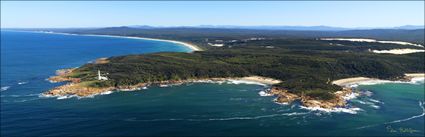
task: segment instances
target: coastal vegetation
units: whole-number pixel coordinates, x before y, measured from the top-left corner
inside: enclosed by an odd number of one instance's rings
[[[350,51],[344,52],[332,50],[317,50],[321,46],[314,46],[310,49],[306,46],[291,48],[286,44],[281,44],[275,41],[264,41],[264,43],[271,44],[275,48],[266,48],[255,42],[244,45],[235,46],[231,48],[218,48],[200,52],[188,53],[158,53],[143,55],[133,55],[112,57],[107,59],[107,63],[89,63],[75,70],[71,77],[79,78],[83,81],[96,81],[89,86],[98,87],[107,87],[128,86],[135,85],[139,83],[148,83],[164,81],[177,81],[191,79],[214,78],[239,77],[255,75],[282,80],[282,82],[273,86],[286,89],[291,93],[300,95],[303,94],[316,98],[323,99],[331,99],[333,94],[329,94],[342,88],[329,82],[341,78],[358,76],[371,77],[385,79],[395,79],[403,77],[405,72],[424,72],[424,58],[423,53],[415,53],[406,55],[376,54]],[[96,79],[98,69],[108,74],[110,80],[106,81],[97,81]],[[299,40],[301,44],[304,41]]]
[[[259,31],[257,35],[250,31],[243,30],[237,31],[232,29],[228,34],[219,29],[214,29],[210,32],[200,35],[198,29],[188,31],[177,29],[169,33],[155,30],[150,31],[127,28],[106,28],[108,29],[78,31],[73,33],[84,34],[113,35],[138,37],[161,38],[176,40],[180,40],[198,45],[205,50],[188,53],[167,52],[139,55],[119,56],[101,59],[95,62],[86,64],[63,75],[50,79],[54,81],[73,81],[71,85],[65,85],[54,90],[48,94],[66,94],[74,92],[68,89],[74,89],[78,95],[87,95],[106,90],[135,88],[155,84],[177,84],[199,80],[223,78],[238,78],[252,76],[266,77],[282,81],[273,84],[270,93],[277,96],[277,102],[291,102],[298,99],[305,105],[329,108],[345,106],[345,102],[342,96],[346,95],[351,92],[338,85],[332,84],[334,80],[350,77],[365,77],[394,80],[404,79],[404,73],[424,73],[424,52],[397,55],[393,54],[378,54],[371,51],[376,50],[386,50],[406,48],[423,50],[425,47],[388,43],[378,43],[332,40],[322,40],[318,38],[312,38],[310,34],[301,38],[297,36],[288,37],[280,32],[268,31]],[[107,76],[108,80],[98,80],[99,71]],[[90,88],[90,94],[83,91]],[[223,44],[219,46],[212,46],[217,43]],[[414,37],[420,41],[421,38]]]

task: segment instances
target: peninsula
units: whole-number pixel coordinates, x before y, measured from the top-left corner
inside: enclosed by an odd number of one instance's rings
[[[180,39],[192,43],[205,50],[186,53],[167,52],[139,55],[132,55],[103,58],[76,68],[61,70],[56,75],[48,79],[53,82],[62,82],[67,81],[68,83],[45,92],[44,96],[90,96],[110,91],[128,91],[141,89],[151,86],[158,86],[163,87],[195,82],[219,82],[237,80],[260,83],[270,87],[267,94],[276,96],[276,103],[290,103],[298,99],[305,107],[333,108],[346,107],[346,97],[355,91],[343,84],[337,81],[346,78],[360,77],[389,80],[407,80],[405,73],[424,73],[424,52],[415,52],[404,54],[378,54],[370,51],[377,50],[387,50],[405,48],[421,50],[425,48],[413,43],[408,44],[397,42],[376,42],[372,44],[368,41],[348,41],[329,39],[311,38],[307,37],[283,38],[275,36],[274,32],[269,32],[271,36],[256,36],[252,34],[244,34],[240,32],[234,35],[227,34],[233,32],[223,32],[220,40],[216,31],[212,34],[207,33],[202,35],[189,30],[183,34],[168,34],[162,30],[155,32],[147,33],[144,29],[139,33],[131,34],[121,33],[107,29],[107,31],[99,30],[94,31],[66,32],[67,33],[90,35],[111,35],[124,36],[128,38],[149,37],[176,41]],[[100,80],[100,75],[105,78]]]

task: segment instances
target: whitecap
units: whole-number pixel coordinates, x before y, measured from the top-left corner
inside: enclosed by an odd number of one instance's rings
[[[424,102],[419,101],[419,105],[422,110],[422,114],[417,115],[413,116],[403,119],[396,120],[388,122],[383,123],[384,125],[389,124],[398,123],[411,120],[414,119],[425,116],[425,109],[423,105],[424,105]],[[357,129],[361,129],[365,128],[374,127],[379,125],[383,125],[381,124],[375,124],[371,125],[368,125],[356,128]]]
[[[170,87],[170,85],[161,84],[161,85],[158,86],[162,88],[166,87]]]
[[[18,86],[19,85],[27,84],[29,82],[18,82]]]
[[[289,103],[285,102],[279,103],[281,102],[273,101],[277,104],[282,105],[289,105]]]
[[[373,99],[369,99],[369,101],[376,103],[384,104],[384,103],[378,100]]]
[[[350,84],[352,85],[348,85],[348,87],[353,88],[355,88],[359,86],[359,84]]]
[[[280,105],[289,105],[289,103],[287,102],[278,102],[276,97],[274,100],[273,98],[273,102]],[[292,108],[292,107],[291,106],[291,108]]]
[[[18,103],[30,101],[39,100],[39,98],[34,98],[30,99],[25,99],[19,100],[15,100],[12,102],[17,102]]]
[[[365,91],[361,93],[369,97],[373,95],[373,92],[369,91]]]
[[[3,86],[5,87],[1,87],[0,91],[5,91],[9,89],[11,87],[9,86]]]
[[[420,106],[422,110],[422,114],[413,116],[408,118],[397,120],[396,120],[389,122],[383,123],[385,124],[389,124],[402,122],[417,118],[422,117],[425,115],[425,109],[423,105],[424,102],[419,101],[419,106]]]
[[[258,119],[275,117],[284,116],[289,116],[304,115],[309,113],[293,112],[291,113],[273,114],[267,115],[255,116],[237,117],[219,118],[198,119],[188,119],[178,118],[160,119],[154,119],[142,120],[138,120],[135,118],[124,119],[126,120],[124,121],[147,121],[151,122],[156,121],[222,121],[239,120],[253,120]]]
[[[424,83],[425,79],[425,78],[421,77],[416,77],[414,78],[413,78],[409,81],[398,81],[382,80],[376,79],[364,81],[359,82],[349,85],[349,87],[353,87],[354,88],[358,86],[359,85],[374,85],[381,84],[392,83],[409,84],[417,84]]]
[[[107,95],[113,93],[112,91],[108,91],[100,93],[100,95]]]
[[[281,116],[286,116],[303,115],[308,113],[291,112],[293,113],[274,114],[268,115],[257,116],[251,117],[238,117],[222,118],[211,118],[207,120],[214,121],[219,121],[236,120],[249,120],[256,119],[267,118]]]
[[[40,98],[55,98],[59,100],[72,98],[73,97],[77,97],[79,96],[73,95],[61,95],[63,96],[59,95],[52,95],[40,93],[38,96]]]
[[[343,97],[344,100],[350,100],[356,98],[358,95],[359,97],[359,94],[354,92],[351,93],[344,96]]]
[[[368,105],[368,106],[373,108],[378,109],[381,107],[379,106],[374,103],[378,103],[379,102],[372,103],[374,102],[360,101],[362,100],[357,100],[355,101],[361,104]]]
[[[357,100],[355,101],[361,104],[366,104],[366,102],[359,100]]]
[[[273,94],[268,93],[265,91],[260,91],[258,94],[261,96],[273,96]]]
[[[28,97],[37,96],[40,94],[25,94],[23,95],[2,95],[2,97],[16,97],[14,98],[19,97]]]
[[[305,109],[312,111],[320,111],[329,113],[333,112],[340,113],[340,112],[352,114],[357,114],[358,111],[362,111],[362,109],[356,107],[348,108],[335,108],[329,109],[318,107],[310,107],[300,106],[300,108]]]
[[[59,100],[74,98],[80,99],[89,98],[94,98],[95,96],[102,95],[108,95],[113,93],[115,91],[106,91],[104,92],[99,93],[95,94],[94,94],[87,96],[82,97],[77,95],[61,95],[63,96],[58,95],[54,96],[54,95],[43,94],[43,93],[38,94],[38,97],[43,98],[55,98]]]
[[[416,78],[412,78],[410,82],[413,83],[417,84],[424,83],[425,79],[425,77],[414,77]]]
[[[374,105],[372,105],[371,103],[370,107],[372,107],[376,109],[379,109],[380,107],[380,106],[372,104]]]
[[[57,98],[58,100],[67,99],[75,97],[78,97],[75,95],[67,95],[63,96],[58,96]]]

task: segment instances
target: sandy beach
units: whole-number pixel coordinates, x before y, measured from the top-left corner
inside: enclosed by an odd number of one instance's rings
[[[343,41],[362,42],[368,42],[373,43],[371,42],[380,43],[391,44],[406,45],[415,46],[424,48],[424,46],[420,44],[410,43],[411,42],[397,41],[384,41],[372,39],[358,38],[320,38],[320,40],[326,40],[330,41],[334,40]]]
[[[281,83],[282,81],[270,78],[258,76],[249,76],[247,77],[243,77],[238,80],[248,81],[255,82],[256,82],[268,85],[271,85]]]
[[[351,78],[346,78],[333,81],[332,80],[332,84],[333,84],[346,87],[352,85],[363,83],[377,83],[388,82],[392,82],[388,80],[383,80],[374,78],[360,77],[353,77]],[[418,79],[423,79],[425,77],[425,73],[406,73],[405,76],[405,78],[410,79],[410,80],[420,78]]]
[[[189,48],[193,51],[202,51],[202,49],[196,45],[185,42],[184,42],[173,40],[160,39],[154,38],[137,37],[131,36],[125,36],[107,35],[89,34],[81,34],[63,33],[58,32],[42,31],[29,31],[32,32],[44,33],[53,34],[70,35],[87,36],[107,37],[120,38],[134,39],[147,40],[160,41],[164,42],[168,42],[178,44]]]
[[[182,45],[191,49],[193,50],[191,51],[202,51],[202,49],[197,46],[196,45],[184,42],[172,40],[159,39],[153,38],[136,37],[126,36],[122,36],[106,35],[95,35],[89,34],[91,35],[81,35],[84,36],[98,36],[107,37],[124,38],[133,39],[150,40],[157,41],[168,42],[177,44]]]
[[[332,80],[332,84],[333,84],[341,86],[347,86],[359,83],[360,82],[371,81],[375,80],[379,80],[380,79],[376,79],[364,77],[354,77],[350,78],[341,79],[333,81]]]
[[[414,77],[419,78],[424,78],[425,77],[425,73],[406,73],[405,76],[409,77],[413,77],[416,78]]]
[[[393,49],[389,50],[372,50],[373,53],[376,53],[380,54],[384,53],[393,54],[407,54],[421,52],[425,52],[425,50],[415,49]]]

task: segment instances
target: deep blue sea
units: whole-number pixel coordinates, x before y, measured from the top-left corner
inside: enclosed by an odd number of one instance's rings
[[[203,83],[182,85],[165,88],[153,87],[143,90],[131,92],[116,92],[106,95],[100,95],[89,98],[75,98],[63,99],[40,97],[39,94],[63,83],[51,83],[45,80],[55,74],[55,70],[73,67],[77,67],[101,57],[107,57],[131,54],[140,54],[171,51],[190,52],[188,48],[171,43],[155,41],[93,36],[82,36],[24,32],[1,31],[1,129],[1,136],[149,136],[159,136],[163,135],[182,136],[196,135],[211,136],[279,136],[310,135],[339,136],[343,135],[370,136],[424,136],[424,82],[408,83],[391,83],[359,86],[360,95],[349,101],[349,107],[338,112],[314,111],[302,108],[296,103],[285,105],[273,103],[274,96],[260,96],[259,92],[267,88],[259,85],[237,84],[226,83],[222,84]]]

